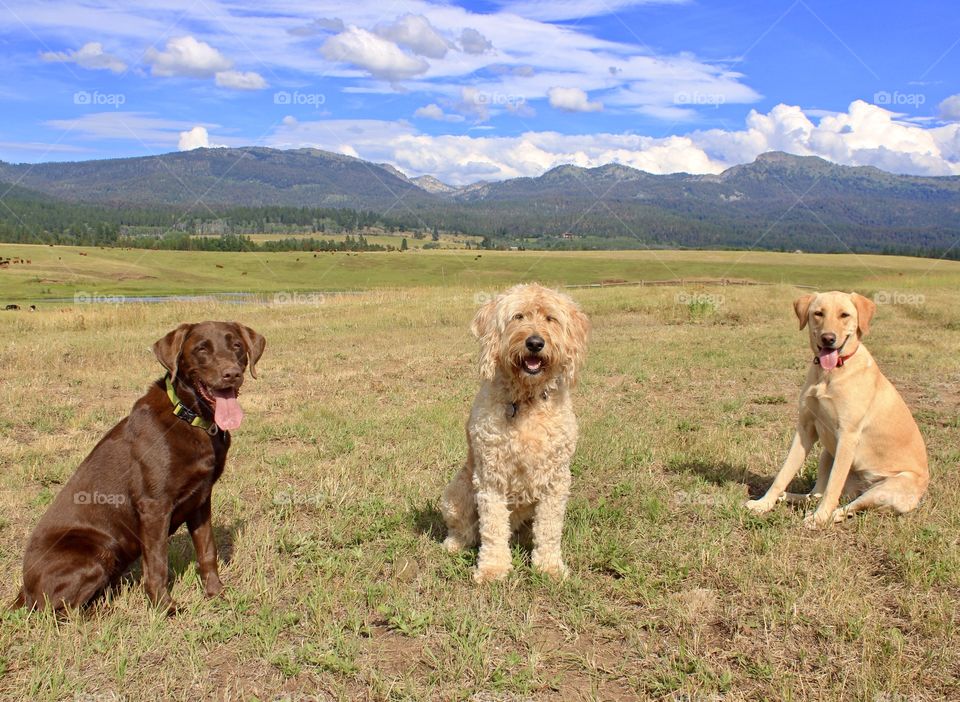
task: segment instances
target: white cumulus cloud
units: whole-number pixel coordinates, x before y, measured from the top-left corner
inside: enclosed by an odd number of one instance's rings
[[[451,46],[450,42],[440,35],[427,18],[422,15],[407,14],[399,18],[394,23],[378,25],[375,29],[376,33],[400,46],[408,49],[416,54],[430,58],[439,59],[445,57]]]
[[[465,53],[473,55],[481,55],[492,49],[493,45],[491,41],[476,29],[470,28],[464,28],[461,33],[460,40],[460,46]]]
[[[459,122],[464,121],[464,117],[461,115],[446,113],[438,104],[432,103],[419,108],[415,111],[414,116],[422,118],[440,121],[455,122]]]
[[[88,42],[76,51],[56,52],[41,52],[41,59],[46,62],[73,63],[83,68],[93,70],[108,70],[118,74],[124,72],[127,67],[126,63],[117,57],[104,52],[102,44],[98,42]]]
[[[585,91],[579,88],[571,87],[552,87],[548,92],[548,97],[550,105],[557,109],[570,112],[590,112],[601,111],[603,107],[602,103],[598,101],[590,101]]]
[[[941,101],[938,107],[939,116],[944,119],[949,120],[960,120],[960,94],[955,94]]]
[[[258,90],[268,87],[266,80],[259,74],[255,72],[231,71],[216,72],[215,76],[215,81],[218,86],[229,89],[249,91]]]
[[[199,148],[216,148],[222,145],[217,144],[211,144],[208,132],[206,128],[202,126],[195,126],[189,130],[183,131],[179,133],[178,148],[179,151],[187,151]]]
[[[168,41],[164,51],[159,51],[151,46],[144,55],[146,62],[152,65],[152,75],[161,77],[184,76],[199,78],[213,77],[216,73],[229,70],[233,64],[215,48],[190,36],[174,37]]]
[[[345,31],[330,38],[324,43],[320,50],[323,56],[329,60],[353,65],[366,71],[377,78],[393,81],[412,77],[426,72],[430,66],[423,58],[407,54],[395,43],[364,29],[351,25]]]
[[[529,132],[516,136],[425,135],[408,123],[379,120],[324,120],[286,123],[268,138],[266,144],[280,148],[308,146],[348,153],[376,162],[387,162],[412,175],[430,174],[452,184],[465,184],[481,179],[498,179],[538,175],[555,166],[565,164],[593,167],[615,162],[656,174],[671,173],[716,174],[736,164],[751,162],[762,152],[780,150],[799,155],[815,155],[846,165],[871,165],[898,173],[925,175],[960,175],[960,122],[930,129],[898,121],[896,113],[856,100],[847,111],[823,116],[816,123],[799,107],[780,104],[767,113],[751,112],[743,129],[694,131],[687,134],[661,138],[624,133],[562,134],[555,132]]]

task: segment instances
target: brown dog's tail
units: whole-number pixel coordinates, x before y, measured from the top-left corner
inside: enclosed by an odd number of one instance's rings
[[[18,592],[17,597],[7,608],[11,610],[15,610],[24,607],[26,603],[25,600],[25,596],[22,588]]]

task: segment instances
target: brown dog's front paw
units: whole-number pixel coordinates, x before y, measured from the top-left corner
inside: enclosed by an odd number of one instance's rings
[[[178,603],[168,594],[165,594],[152,603],[156,608],[159,611],[169,616],[175,616],[181,613],[182,609]]]
[[[480,564],[475,570],[473,574],[473,578],[475,582],[480,584],[504,579],[512,569],[512,566],[508,564],[504,565],[499,565]]]
[[[211,598],[221,596],[225,591],[225,587],[219,579],[217,578],[206,583],[204,589],[206,597]]]

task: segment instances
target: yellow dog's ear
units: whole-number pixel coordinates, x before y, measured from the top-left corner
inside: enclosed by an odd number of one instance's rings
[[[851,293],[850,297],[858,313],[858,332],[861,336],[868,335],[870,322],[875,314],[877,307],[875,302],[866,297],[856,293]]]
[[[499,296],[486,301],[478,310],[471,324],[471,331],[480,342],[481,349],[480,362],[480,376],[487,380],[492,380],[496,372],[500,340],[500,332],[496,313],[499,300]]]
[[[795,313],[799,320],[799,328],[800,330],[804,329],[808,322],[808,318],[809,308],[816,295],[812,294],[807,294],[796,299],[793,304]]]
[[[153,350],[156,357],[166,369],[170,372],[171,380],[175,380],[177,375],[179,358],[185,338],[193,327],[193,324],[183,323],[153,344]]]

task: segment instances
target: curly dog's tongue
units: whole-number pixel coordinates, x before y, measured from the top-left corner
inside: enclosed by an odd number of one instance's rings
[[[211,390],[211,393],[215,399],[215,406],[214,411],[216,424],[223,430],[228,431],[233,430],[239,427],[242,421],[244,415],[237,399],[235,390],[230,389],[228,390]]]
[[[838,365],[839,355],[839,351],[835,349],[824,349],[819,350],[818,354],[819,364],[825,371],[829,371],[833,369]]]

